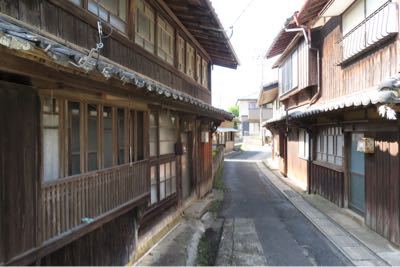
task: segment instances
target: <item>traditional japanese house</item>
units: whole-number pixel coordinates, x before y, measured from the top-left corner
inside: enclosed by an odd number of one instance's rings
[[[236,122],[232,121],[224,121],[220,125],[215,132],[213,136],[213,144],[216,146],[223,146],[224,148],[225,153],[232,152],[234,148],[235,142],[235,136],[238,131],[235,127]],[[237,118],[233,119],[238,121],[238,119]]]
[[[366,225],[395,244],[400,244],[400,216],[399,127],[398,118],[399,106],[400,66],[398,57],[400,53],[398,0],[319,1],[309,0],[304,5],[301,11],[288,20],[284,29],[279,33],[268,52],[267,57],[280,56],[275,66],[279,69],[279,98],[287,113],[264,123],[268,128],[280,130],[281,140],[285,140],[284,157],[284,173],[306,183],[310,193],[317,193],[338,205],[361,215],[364,219]]]
[[[235,69],[238,61],[209,0],[184,1],[163,0],[0,0],[0,264],[95,265],[122,265],[127,263],[134,253],[139,230],[157,218],[160,211],[181,205],[189,196],[201,197],[210,190],[212,167],[212,148],[211,135],[222,121],[233,119],[231,114],[211,106],[211,70],[213,64]]]
[[[257,104],[260,109],[260,114],[264,114],[260,118],[260,125],[262,125],[264,121],[271,119],[276,111],[274,104],[274,102],[277,98],[279,89],[278,88],[278,81],[274,81],[264,85],[261,88],[257,102]],[[271,132],[266,128],[262,128],[261,133],[262,140],[262,144],[273,144],[273,136]]]

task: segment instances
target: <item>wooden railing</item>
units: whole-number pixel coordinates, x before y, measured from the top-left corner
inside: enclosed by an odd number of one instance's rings
[[[344,36],[340,43],[342,50],[342,58],[339,63],[343,63],[355,57],[359,54],[373,47],[380,42],[385,40],[398,33],[398,18],[397,3],[388,1],[382,6],[359,24],[352,30],[346,34]]]
[[[148,165],[147,161],[133,163],[111,168],[57,180],[53,182],[44,184],[41,191],[42,206],[41,209],[41,232],[42,242],[72,230],[81,225],[95,221],[101,215],[138,200],[146,196],[150,190]]]

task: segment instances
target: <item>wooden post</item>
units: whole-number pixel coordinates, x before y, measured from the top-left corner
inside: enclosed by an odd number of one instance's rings
[[[351,140],[351,132],[345,132],[344,135],[344,152],[343,150],[344,156],[343,162],[344,168],[344,178],[343,199],[343,206],[344,208],[348,208],[349,204],[349,196],[350,192],[349,188],[350,184],[349,178],[350,180],[349,167],[350,154]]]

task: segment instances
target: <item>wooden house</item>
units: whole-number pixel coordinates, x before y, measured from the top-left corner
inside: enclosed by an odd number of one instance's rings
[[[395,244],[400,244],[400,201],[399,108],[400,65],[399,60],[400,53],[398,0],[359,0],[349,1],[333,0],[325,1],[307,0],[301,10],[290,18],[273,42],[267,54],[268,58],[280,56],[275,65],[279,70],[279,99],[285,110],[283,114],[266,122],[266,126],[279,135],[282,160],[280,168],[282,173],[298,181],[308,188],[309,193],[319,194],[339,206],[361,215],[366,225]]]
[[[213,145],[218,146],[223,146],[224,148],[224,152],[227,153],[232,152],[234,148],[235,144],[235,137],[238,132],[238,131],[235,127],[235,125],[239,120],[235,117],[233,121],[226,121],[222,122],[220,126],[218,127],[213,136]]]
[[[279,92],[278,85],[278,81],[273,81],[261,87],[261,88],[257,102],[257,104],[260,109],[260,114],[263,114],[263,116],[260,116],[260,122],[261,128],[264,121],[271,119],[276,113],[276,105],[275,107],[276,102],[274,102],[277,98]],[[262,136],[262,145],[266,144],[270,144],[273,146],[274,141],[272,137],[272,133],[266,128],[262,128],[261,132]]]
[[[0,265],[44,264],[49,265],[124,265],[132,258],[139,233],[165,209],[182,205],[189,196],[201,197],[212,188],[212,148],[211,135],[222,121],[233,119],[231,114],[211,106],[211,70],[213,64],[236,69],[238,60],[209,0],[115,0],[0,0],[0,261]]]

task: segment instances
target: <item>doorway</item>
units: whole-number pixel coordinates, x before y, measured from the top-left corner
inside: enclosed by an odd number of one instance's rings
[[[192,137],[192,133],[190,132],[183,132],[182,134],[181,132],[182,151],[183,153],[181,158],[182,178],[182,196],[183,200],[187,199],[191,195],[193,190],[192,171]]]
[[[357,151],[357,147],[358,143],[365,135],[358,133],[352,133],[351,138],[350,161],[349,167],[350,187],[350,191],[349,204],[350,208],[358,212],[359,213],[364,214],[365,210],[365,153]]]

